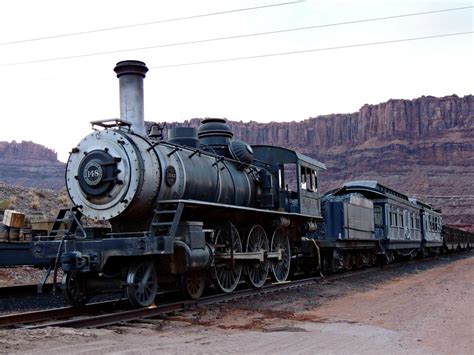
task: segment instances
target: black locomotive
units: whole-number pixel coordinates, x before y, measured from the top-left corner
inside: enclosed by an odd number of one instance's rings
[[[99,292],[124,288],[131,303],[137,306],[147,306],[152,303],[159,284],[178,281],[188,295],[195,298],[200,297],[209,278],[224,292],[233,292],[243,275],[252,286],[261,288],[270,273],[276,281],[285,281],[289,275],[292,253],[301,241],[301,235],[314,230],[317,222],[321,219],[318,186],[318,173],[325,165],[308,157],[283,148],[267,146],[250,146],[245,142],[232,139],[233,134],[224,119],[205,119],[197,131],[192,128],[177,128],[171,131],[169,140],[164,141],[157,126],[146,132],[143,115],[143,79],[148,69],[141,61],[123,61],[114,68],[119,79],[121,119],[93,122],[95,130],[84,138],[72,151],[67,164],[66,181],[68,192],[74,204],[75,220],[70,231],[61,239],[47,237],[34,243],[34,253],[37,257],[56,258],[64,272],[62,286],[68,301],[73,304],[83,304],[90,296]],[[81,227],[80,216],[111,222],[111,232],[104,237],[96,238]]]
[[[209,283],[223,292],[232,292],[243,278],[253,287],[262,287],[270,275],[276,282],[285,282],[292,272],[333,271],[392,261],[397,257],[413,257],[430,253],[435,254],[456,246],[457,235],[442,239],[440,213],[429,206],[373,181],[352,182],[325,195],[322,209],[318,186],[319,174],[326,166],[314,159],[285,148],[269,146],[251,146],[242,141],[232,139],[233,134],[224,119],[205,118],[198,129],[183,127],[170,130],[168,140],[163,140],[162,129],[156,125],[146,130],[143,114],[143,80],[148,70],[143,62],[125,61],[117,64],[115,70],[120,82],[120,119],[92,122],[94,131],[73,148],[67,165],[66,178],[67,189],[74,206],[68,219],[65,210],[61,211],[51,234],[33,242],[33,254],[40,260],[53,260],[54,267],[63,269],[62,289],[68,302],[74,305],[84,304],[91,296],[99,293],[122,290],[134,306],[149,306],[154,300],[158,286],[179,285],[188,297],[199,298]],[[102,228],[86,229],[80,224],[83,216],[93,220],[110,222],[111,230],[106,234]],[[57,234],[61,222],[72,219],[71,228],[63,235]],[[470,248],[472,237],[464,236],[463,248]]]

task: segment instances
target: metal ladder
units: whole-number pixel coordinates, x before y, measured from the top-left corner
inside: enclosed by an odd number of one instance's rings
[[[155,209],[153,218],[151,223],[150,228],[151,235],[159,236],[166,235],[175,238],[184,208],[184,202],[169,202],[163,201],[158,203],[157,208]]]
[[[60,226],[64,223],[70,222],[71,223],[68,229],[65,233],[70,235],[74,234],[76,230],[79,225],[79,221],[83,214],[75,207],[71,209],[61,209],[58,214],[51,230],[47,237],[54,237],[59,235],[57,234],[61,231]],[[69,212],[71,214],[66,217]]]
[[[80,222],[83,213],[76,207],[68,209],[61,209],[58,214],[51,230],[46,238],[49,240],[54,239],[59,235],[61,225],[70,222],[69,229],[65,230],[61,240],[56,258],[52,260],[49,266],[45,271],[40,282],[37,285],[37,293],[43,293],[43,288],[46,283],[51,272],[53,271],[53,287],[52,291],[55,295],[57,286],[57,272],[61,253],[61,249],[65,239],[69,238],[75,234],[77,228],[79,227],[85,238],[86,234]]]

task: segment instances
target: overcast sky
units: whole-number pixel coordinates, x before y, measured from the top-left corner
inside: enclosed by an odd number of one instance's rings
[[[461,96],[473,93],[474,38],[472,34],[396,43],[207,64],[159,68],[163,66],[204,61],[281,53],[473,31],[473,8],[462,10],[242,38],[51,61],[42,60],[249,34],[454,8],[473,5],[473,1],[329,1],[309,0],[292,4],[85,34],[17,43],[11,42],[114,27],[287,2],[292,0],[191,1],[89,0],[74,1],[32,0],[0,2],[0,141],[31,140],[56,150],[61,161],[66,161],[68,151],[90,130],[89,121],[119,117],[118,82],[113,71],[116,62],[127,59],[143,60],[151,68],[145,80],[145,119],[151,121],[181,121],[195,117],[223,117],[233,120],[266,122],[302,120],[322,114],[354,112],[366,103],[375,104],[394,98],[410,99],[424,95],[441,96],[455,94]]]

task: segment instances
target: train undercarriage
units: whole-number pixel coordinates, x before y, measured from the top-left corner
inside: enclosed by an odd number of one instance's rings
[[[285,282],[289,276],[293,250],[298,250],[301,233],[315,225],[313,219],[297,214],[261,210],[250,208],[193,201],[163,201],[156,212],[148,232],[138,233],[110,233],[107,238],[81,238],[80,227],[62,239],[37,241],[33,248],[36,257],[54,257],[56,268],[61,266],[64,272],[62,288],[68,302],[75,305],[84,304],[93,296],[99,293],[123,291],[134,306],[147,306],[152,303],[158,287],[178,287],[189,297],[198,299],[209,285],[222,292],[232,292],[244,279],[251,287],[260,288],[270,276],[274,282]]]
[[[81,305],[87,302],[90,297],[98,293],[124,291],[131,304],[138,307],[149,306],[153,301],[159,286],[163,288],[179,288],[188,297],[195,299],[200,298],[207,286],[211,285],[220,291],[228,293],[234,291],[240,282],[244,280],[251,286],[257,288],[262,287],[269,276],[278,283],[288,279],[291,254],[288,232],[283,227],[276,227],[270,236],[264,227],[258,224],[253,225],[247,232],[241,231],[230,221],[217,227],[206,231],[206,247],[212,257],[202,263],[194,261],[179,246],[175,248],[175,254],[169,255],[128,256],[111,257],[100,272],[81,272],[73,270],[64,273],[62,284],[63,291],[68,302],[75,305]]]
[[[287,213],[263,212],[256,209],[188,201],[170,201],[160,204],[149,232],[140,234],[110,233],[107,238],[96,239],[80,237],[81,233],[67,234],[62,239],[50,240],[46,243],[34,242],[34,252],[37,257],[54,258],[56,268],[61,266],[64,272],[61,287],[68,303],[79,306],[88,302],[91,297],[101,293],[122,292],[135,307],[144,307],[152,304],[158,289],[179,289],[189,298],[197,299],[210,287],[220,292],[233,292],[244,280],[250,287],[261,288],[270,277],[275,282],[285,282],[295,274],[319,272],[325,274],[389,263],[397,260],[436,255],[446,250],[440,245],[430,245],[424,248],[415,243],[403,244],[388,243],[378,240],[318,240],[302,237],[306,229],[314,227],[313,220]],[[197,218],[202,215],[204,206],[206,211],[205,218]]]

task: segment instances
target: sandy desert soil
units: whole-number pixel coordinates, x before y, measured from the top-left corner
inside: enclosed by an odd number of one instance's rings
[[[80,330],[69,329],[19,330],[0,330],[0,352],[9,353],[87,354],[106,353],[140,354],[145,353],[205,353],[312,354],[316,353],[333,354],[472,354],[474,350],[474,259],[472,255],[440,258],[434,261],[405,266],[398,269],[385,269],[377,273],[330,282],[322,282],[310,287],[241,300],[179,313],[161,319],[147,320],[102,329]]]

